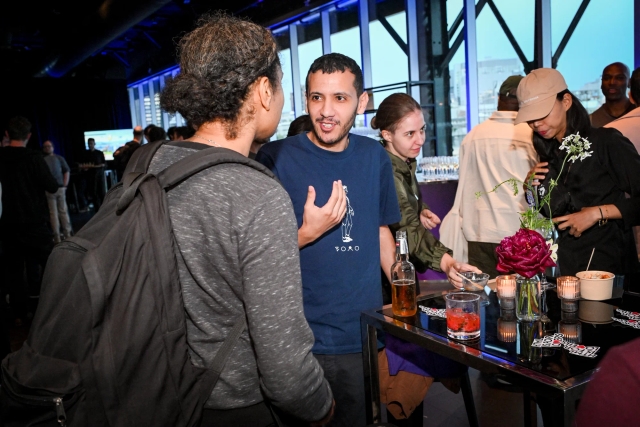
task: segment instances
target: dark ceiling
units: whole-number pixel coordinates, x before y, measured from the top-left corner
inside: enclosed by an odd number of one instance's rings
[[[20,77],[111,79],[125,79],[132,82],[176,64],[176,42],[179,37],[193,28],[198,17],[204,13],[216,10],[224,10],[235,15],[245,17],[263,25],[272,24],[279,20],[314,8],[328,1],[294,0],[74,0],[4,0],[0,6],[0,75],[6,85],[7,78]]]

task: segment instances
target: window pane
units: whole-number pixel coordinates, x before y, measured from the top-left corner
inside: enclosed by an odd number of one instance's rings
[[[320,15],[316,15],[306,18],[298,25],[298,46],[299,66],[302,89],[304,92],[306,81],[306,77],[309,69],[314,60],[322,55],[322,25]]]
[[[486,4],[477,19],[476,23],[478,62],[479,123],[487,120],[492,113],[497,107],[497,97],[500,86],[506,78],[512,75],[524,75],[524,66],[517,55],[515,50],[490,7]],[[533,59],[534,0],[526,1],[522,0],[516,5],[512,2],[496,2],[496,7],[510,30],[523,27],[531,29],[527,36],[520,31],[516,32],[521,36],[521,40],[516,40],[529,60]],[[525,9],[532,13],[518,15],[516,11]]]
[[[143,97],[145,116],[145,126],[152,123],[151,106],[151,101],[150,96],[149,85],[148,87],[149,82],[144,82],[146,83],[142,83],[143,91]]]
[[[282,87],[284,95],[284,102],[281,119],[276,133],[271,140],[281,139],[286,137],[290,123],[295,119],[295,114],[293,93],[291,55],[289,31],[289,26],[283,29],[278,29],[274,34],[280,50],[279,52],[283,75],[282,82]]]
[[[634,61],[634,11],[633,0],[617,0],[614,8],[611,0],[591,0],[566,47],[558,60],[557,68],[563,75],[570,90],[576,94],[590,114],[604,102],[604,97],[600,89],[602,71],[608,64],[619,61],[633,69]],[[551,0],[552,44],[555,52],[580,2],[576,0]]]
[[[362,68],[361,55],[360,35],[358,17],[358,4],[354,3],[343,7],[337,7],[335,11],[330,12],[331,51],[343,54],[355,60],[358,65]]]
[[[155,120],[153,123],[160,127],[164,127],[162,119],[162,111],[160,107],[160,84],[159,79],[154,79],[152,82],[153,86],[154,96],[154,103],[156,115]]]
[[[529,61],[533,61],[534,51],[535,19],[535,0],[519,0],[515,2],[512,0],[492,0],[498,10],[525,56]],[[481,14],[478,18],[477,25],[479,59],[483,58],[479,40],[483,40],[482,48],[485,49],[492,58],[510,58],[517,57],[513,49],[504,32],[499,25],[493,13],[490,14],[492,23],[480,30],[480,23],[485,11],[492,12],[486,4]],[[486,32],[496,32],[501,37],[497,38],[493,38]],[[484,42],[484,40],[490,40],[496,44]],[[499,55],[500,52],[504,52],[504,56]],[[487,13],[487,19],[490,13]]]
[[[407,55],[378,18],[384,19],[406,46],[407,41],[406,14],[403,0],[392,0],[376,3],[376,17],[372,16],[369,27],[370,31],[370,41],[372,76],[372,83],[374,87],[393,83],[404,82],[409,80]]]
[[[459,148],[463,138],[467,134],[466,105],[466,80],[465,57],[464,53],[465,45],[464,40],[453,57],[449,65],[450,81],[450,103],[452,136],[452,151],[454,156],[458,155]]]
[[[463,6],[463,0],[446,0],[447,20],[447,28],[450,32],[452,26],[456,19],[458,15],[462,10]]]
[[[280,51],[280,59],[282,64],[283,72],[282,87],[284,94],[284,104],[281,119],[276,133],[272,139],[282,139],[286,137],[290,123],[295,119],[295,115],[293,95],[293,90],[291,68],[291,52],[289,48],[284,50]]]

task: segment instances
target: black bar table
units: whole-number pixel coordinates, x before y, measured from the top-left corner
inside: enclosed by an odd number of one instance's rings
[[[583,300],[578,301],[578,310],[572,313],[562,312],[555,289],[546,290],[547,313],[540,322],[518,322],[507,309],[502,311],[495,291],[483,297],[484,302],[481,307],[481,334],[479,339],[467,342],[448,339],[445,319],[426,315],[421,308],[445,308],[444,296],[447,291],[419,297],[416,316],[406,318],[393,316],[390,304],[376,310],[365,311],[361,315],[362,338],[368,423],[381,422],[381,411],[378,366],[379,331],[413,343],[482,372],[493,374],[523,389],[525,426],[535,425],[536,414],[535,405],[530,398],[531,393],[536,393],[539,402],[547,402],[542,409],[553,415],[553,425],[569,427],[573,420],[577,404],[593,374],[597,371],[597,364],[610,348],[640,337],[640,331],[613,321],[611,317],[626,319],[615,310],[640,311],[640,297],[636,294],[622,293],[622,289],[614,289],[615,299],[600,302]],[[568,338],[583,345],[600,347],[596,358],[589,358],[571,354],[564,348],[542,348],[530,346],[532,339],[556,333],[561,332]]]

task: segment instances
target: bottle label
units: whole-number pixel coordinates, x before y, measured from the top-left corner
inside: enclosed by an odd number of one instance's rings
[[[396,245],[397,253],[401,254],[402,255],[408,255],[409,251],[408,250],[408,245],[406,239],[401,239],[397,241],[396,240]]]

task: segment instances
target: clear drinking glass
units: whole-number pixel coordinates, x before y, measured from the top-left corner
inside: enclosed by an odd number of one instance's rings
[[[459,340],[470,340],[478,338],[480,334],[480,296],[476,294],[465,292],[456,292],[445,295],[446,305],[447,332],[449,337]]]

